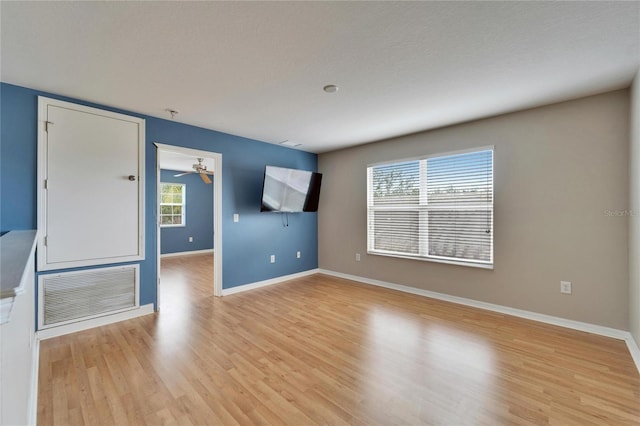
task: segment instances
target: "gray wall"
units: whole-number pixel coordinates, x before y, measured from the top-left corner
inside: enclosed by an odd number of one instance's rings
[[[325,269],[429,290],[625,330],[629,328],[628,309],[628,217],[607,215],[607,211],[624,211],[629,206],[629,90],[613,92],[323,154],[319,155],[319,171],[324,173],[319,219],[319,267]],[[366,167],[369,163],[482,146],[495,145],[495,270],[491,270],[371,255],[366,255]],[[559,291],[560,280],[573,281],[573,295],[562,295]],[[362,253],[362,261],[355,262],[355,252]]]
[[[638,71],[631,89],[631,144],[630,167],[630,209],[633,214],[629,216],[629,305],[629,312],[630,330],[637,344],[640,345],[640,71]]]

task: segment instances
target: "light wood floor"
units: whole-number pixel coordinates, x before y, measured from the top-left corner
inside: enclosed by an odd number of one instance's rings
[[[41,342],[40,357],[38,420],[43,425],[91,424],[208,425],[258,424],[451,425],[593,425],[640,424],[640,379],[624,342],[320,275],[221,298],[211,297],[210,281],[203,282],[195,271],[208,266],[204,257],[163,260],[163,296],[161,313]]]

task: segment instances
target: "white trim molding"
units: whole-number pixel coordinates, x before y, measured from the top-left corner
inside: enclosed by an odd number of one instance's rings
[[[635,340],[631,333],[627,333],[628,337],[625,340],[629,351],[635,363],[637,369],[640,374],[640,345]]]
[[[287,281],[319,273],[321,271],[318,269],[312,269],[305,271],[301,272],[283,276],[261,281],[242,285],[222,290],[222,296],[226,296],[259,288],[272,285],[281,283]]]
[[[161,254],[161,258],[177,257],[182,256],[187,256],[214,253],[214,249],[202,249],[204,250],[185,251],[181,252],[169,253]]]
[[[640,349],[630,333],[626,331],[544,314],[475,300],[431,291],[393,283],[318,268],[318,273],[385,288],[445,301],[495,312],[580,331],[625,341],[637,368],[640,374]]]
[[[39,363],[40,341],[34,334],[33,339],[32,351],[31,370],[31,379],[28,408],[28,425],[37,425],[37,419],[38,384],[39,368]]]
[[[223,176],[222,161],[222,154],[213,152],[170,145],[154,142],[157,149],[156,156],[156,191],[157,197],[160,186],[160,156],[162,152],[176,153],[194,157],[195,158],[199,157],[213,159],[214,163],[213,171],[215,174],[213,181],[213,204],[212,208],[214,212],[213,218],[214,242],[213,246],[218,249],[214,251],[214,273],[213,284],[214,296],[221,296],[223,287],[223,272],[222,217],[223,205],[222,192],[223,188],[222,183]],[[160,298],[161,262],[157,260],[156,265],[158,279],[156,283],[156,304],[160,307]],[[156,225],[157,245],[156,243],[157,259],[161,260],[161,228],[158,221]],[[159,203],[156,202],[157,217],[159,217],[159,212],[160,208]]]
[[[45,340],[51,338],[73,333],[114,323],[131,319],[154,313],[154,304],[147,304],[136,308],[121,312],[105,315],[90,319],[36,331],[36,338],[39,340]]]

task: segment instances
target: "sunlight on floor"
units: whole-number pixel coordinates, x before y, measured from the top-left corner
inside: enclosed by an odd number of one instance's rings
[[[157,331],[163,354],[173,353],[180,344],[185,344],[188,334],[183,332],[189,328],[194,320],[194,311],[197,305],[208,298],[213,298],[213,255],[209,254],[178,257],[162,258],[161,264],[160,307],[161,314],[158,318]],[[161,344],[166,341],[166,345]]]

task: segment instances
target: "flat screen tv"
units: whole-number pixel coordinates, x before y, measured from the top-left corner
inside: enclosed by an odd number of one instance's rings
[[[322,177],[322,174],[309,171],[294,169],[272,166],[266,166],[264,175],[262,195],[261,212],[283,212],[287,213],[300,212],[316,212],[318,208],[319,196]]]

